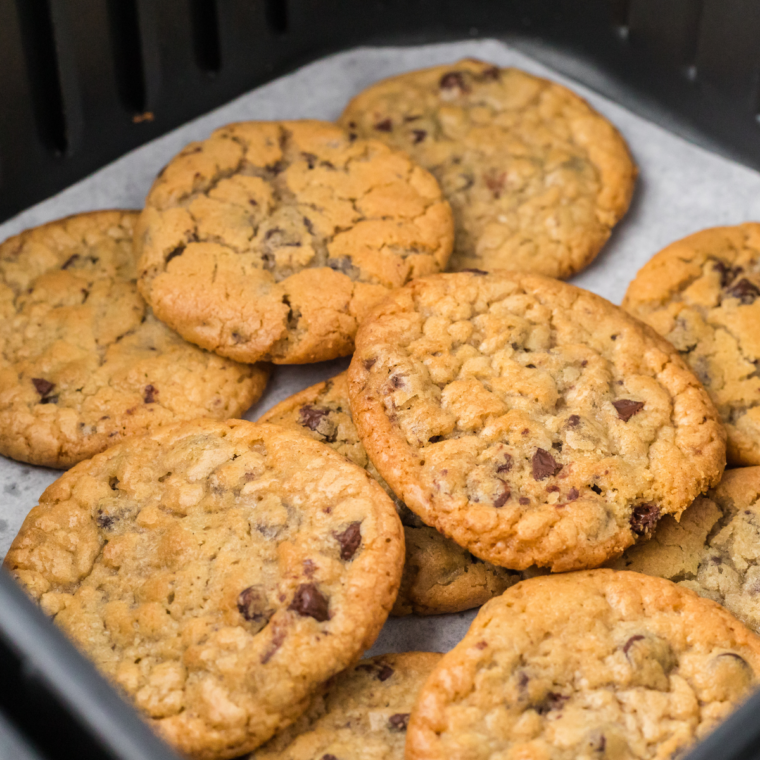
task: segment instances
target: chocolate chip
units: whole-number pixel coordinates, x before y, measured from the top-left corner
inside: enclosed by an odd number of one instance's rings
[[[283,171],[287,166],[286,161],[280,160],[272,164],[266,166],[266,170],[270,172],[275,175],[277,175]]]
[[[469,92],[469,88],[466,83],[462,72],[455,71],[444,74],[441,78],[439,84],[440,88],[445,90],[457,88],[463,92]]]
[[[660,517],[660,508],[652,504],[643,504],[634,507],[630,520],[631,530],[638,536],[650,536]]]
[[[70,256],[62,266],[61,269],[66,270],[76,262],[80,257],[78,254],[73,254],[75,255]]]
[[[630,649],[636,642],[644,639],[645,637],[642,635],[634,635],[628,639],[622,648],[623,653],[627,656]]]
[[[295,595],[288,609],[292,610],[304,617],[311,617],[319,622],[323,622],[329,619],[328,608],[328,601],[319,591],[314,584],[301,584],[296,591]]]
[[[313,169],[316,164],[317,160],[317,156],[311,153],[303,152],[302,155],[303,159],[307,162],[308,169]]]
[[[747,279],[743,278],[734,285],[726,290],[727,294],[740,300],[743,305],[748,305],[754,302],[760,294],[760,289]]]
[[[394,669],[386,664],[383,664],[380,669],[377,675],[377,679],[382,682],[388,680],[393,674],[395,672]]]
[[[308,428],[313,431],[317,431],[318,427],[325,417],[329,415],[329,410],[311,405],[303,405],[299,411],[299,423],[303,426]]]
[[[312,578],[316,570],[316,564],[310,559],[305,559],[302,564],[303,564],[304,573],[308,578]]]
[[[603,494],[602,493],[602,489],[597,485],[595,484],[591,486],[590,485],[591,490],[595,493],[599,495]]]
[[[309,233],[313,235],[314,233],[314,228],[313,224],[309,218],[305,217],[303,217],[303,221],[304,225]]]
[[[619,418],[623,421],[626,422],[644,408],[644,403],[626,399],[621,399],[612,402],[612,404],[616,410]]]
[[[274,613],[274,610],[269,603],[266,592],[263,586],[257,585],[253,585],[243,590],[237,597],[237,609],[246,621],[258,623],[265,624]]]
[[[519,500],[519,504],[524,506],[530,504],[530,499],[527,497],[520,497]]]
[[[402,732],[407,730],[408,722],[410,717],[410,713],[398,713],[393,715],[388,719],[389,727],[393,730]]]
[[[361,274],[361,270],[353,264],[351,258],[347,256],[335,258],[327,258],[326,265],[333,270],[344,274],[348,276],[353,280],[358,280]]]
[[[483,180],[495,199],[499,199],[503,190],[506,179],[506,171],[496,175],[492,172],[483,175]]]
[[[440,435],[433,435],[435,436],[431,436],[428,440],[428,443],[436,443],[441,441],[444,440],[444,436]]]
[[[572,428],[577,427],[580,423],[580,419],[579,415],[573,414],[568,418],[567,423],[567,427]]]
[[[325,754],[319,759],[322,760],[338,760],[338,759],[335,755],[331,754]]]
[[[369,371],[374,365],[376,363],[377,359],[366,359],[363,364],[365,369],[365,370]]]
[[[53,395],[55,396],[49,396],[41,399],[40,404],[55,404],[57,403],[59,399],[58,395]]]
[[[102,513],[99,513],[96,519],[96,524],[101,528],[105,530],[109,530],[116,523],[117,519],[115,516]]]
[[[488,81],[494,81],[500,79],[500,72],[499,68],[495,66],[491,66],[483,70],[479,75],[481,79]]]
[[[391,385],[396,389],[404,387],[405,383],[404,381],[404,377],[400,375],[395,375],[391,377]]]
[[[362,540],[361,533],[361,522],[352,522],[342,533],[334,534],[340,545],[341,549],[340,556],[342,560],[347,561],[352,559]]]
[[[156,396],[158,395],[158,391],[151,383],[145,387],[144,392],[144,402],[147,404],[151,404],[156,402]]]
[[[493,505],[494,507],[499,508],[503,507],[511,495],[510,489],[505,485],[503,488],[502,493],[494,500]]]
[[[485,276],[489,274],[487,271],[482,270],[474,268],[469,268],[467,269],[463,269],[459,271],[464,272],[465,272],[474,274],[480,276]]]
[[[553,710],[561,710],[569,697],[553,692],[549,692],[544,701],[535,708],[539,715],[543,715]]]
[[[561,452],[563,446],[562,442],[558,441],[559,442],[554,442],[551,447],[559,452]]]
[[[477,643],[476,642],[475,647],[480,650],[484,650],[488,645],[486,641],[481,641]]]
[[[416,129],[411,131],[413,136],[412,143],[417,144],[423,141],[427,134],[427,130]]]
[[[118,490],[119,484],[119,480],[117,477],[113,476],[109,478],[109,487],[114,491]]]
[[[743,271],[743,267],[733,267],[727,262],[723,260],[716,260],[712,268],[720,273],[721,283],[721,287],[725,288]]]
[[[47,380],[39,378],[33,378],[32,382],[35,388],[39,395],[43,397],[48,395],[52,391],[56,384],[50,382]]]
[[[572,501],[577,500],[579,497],[579,491],[575,488],[571,488],[567,495],[567,501],[571,502]]]
[[[542,480],[556,474],[562,469],[562,465],[558,464],[549,452],[539,447],[533,456],[532,461],[532,475],[535,481]]]
[[[392,121],[389,117],[385,119],[378,122],[374,125],[374,129],[384,132],[392,132]]]
[[[512,468],[512,456],[508,453],[504,455],[504,462],[496,468],[496,473],[505,473],[509,472]]]

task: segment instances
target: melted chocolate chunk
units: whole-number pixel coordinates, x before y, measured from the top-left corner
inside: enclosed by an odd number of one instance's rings
[[[316,432],[323,419],[329,414],[329,410],[324,409],[310,405],[304,405],[299,411],[299,424]]]
[[[505,485],[503,488],[502,493],[494,500],[493,505],[494,507],[499,508],[503,507],[511,495],[510,489]]]
[[[459,271],[464,272],[465,272],[474,274],[480,276],[485,276],[489,274],[487,271],[474,268],[469,268],[467,269],[463,269]]]
[[[387,664],[383,664],[380,669],[377,675],[377,679],[382,682],[388,680],[393,674],[396,671]]]
[[[660,508],[652,504],[643,504],[634,507],[630,520],[631,530],[638,536],[650,536],[660,518]]]
[[[269,603],[264,587],[259,585],[253,585],[243,590],[237,597],[237,609],[246,621],[258,623],[262,623],[262,627],[274,613]]]
[[[423,141],[427,134],[427,130],[417,129],[411,131],[413,136],[412,140],[413,144],[417,144]]]
[[[347,561],[352,559],[361,542],[361,522],[352,522],[342,533],[334,534],[340,545],[341,549],[340,556],[342,560]]]
[[[156,396],[158,395],[158,391],[151,383],[145,387],[144,392],[144,402],[147,404],[151,404],[156,402]]]
[[[47,396],[51,392],[55,386],[55,384],[50,382],[47,380],[39,378],[33,378],[32,382],[36,390],[41,397]]]
[[[760,289],[747,279],[743,278],[734,285],[726,290],[727,294],[740,300],[743,305],[748,305],[753,303],[760,295]]]
[[[389,117],[378,122],[374,125],[374,129],[384,132],[392,132],[392,121]]]
[[[445,73],[441,78],[439,84],[440,88],[445,90],[454,89],[458,89],[463,92],[469,92],[469,88],[466,83],[463,73],[458,71]]]
[[[544,701],[535,708],[539,715],[544,715],[553,710],[561,710],[569,697],[553,692],[549,692]]]
[[[733,267],[727,262],[723,260],[716,260],[712,268],[720,273],[721,283],[721,287],[725,288],[743,271],[742,267]]]
[[[328,607],[328,601],[319,591],[314,584],[301,584],[298,588],[294,597],[288,609],[294,611],[304,617],[311,617],[319,622],[323,622],[329,620]]]
[[[616,410],[619,418],[623,421],[626,422],[644,408],[644,403],[626,399],[621,399],[612,402],[612,404]]]
[[[388,720],[390,729],[395,731],[402,732],[407,730],[410,713],[398,713],[391,716]]]
[[[533,456],[532,461],[532,475],[535,480],[539,481],[556,474],[562,469],[562,465],[557,462],[549,452],[543,449],[539,448]]]
[[[644,640],[645,637],[642,635],[634,635],[628,639],[622,648],[623,653],[627,656],[630,649],[637,641]]]

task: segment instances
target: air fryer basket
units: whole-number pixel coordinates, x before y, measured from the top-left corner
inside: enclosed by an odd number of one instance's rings
[[[756,0],[0,0],[0,222],[66,187],[132,149],[250,89],[329,52],[365,44],[408,44],[476,36],[501,38],[678,133],[760,170],[760,3]],[[5,571],[0,571],[0,717],[13,726],[25,758],[65,758],[129,760],[168,760],[176,756],[156,739],[138,717],[14,584]],[[760,758],[760,692],[687,756],[691,760]]]

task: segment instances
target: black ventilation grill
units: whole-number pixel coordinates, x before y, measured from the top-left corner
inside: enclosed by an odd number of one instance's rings
[[[329,52],[365,43],[416,43],[475,36],[501,37],[678,132],[760,169],[760,2],[756,0],[0,0],[0,221],[62,189],[128,151],[268,80]],[[0,728],[13,727],[21,756],[35,760],[170,760],[174,758],[8,577],[0,570]],[[756,695],[688,756],[689,760],[760,758],[760,696]]]
[[[641,108],[669,126],[750,165],[760,168],[760,1],[745,0],[0,0],[0,221],[58,191],[133,148],[286,71],[326,53],[363,43],[433,41],[474,35],[504,37],[523,45],[542,41],[531,53],[552,57],[552,63],[625,102],[637,97]]]

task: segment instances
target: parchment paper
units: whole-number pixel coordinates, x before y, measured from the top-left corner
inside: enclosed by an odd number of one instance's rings
[[[266,85],[138,149],[54,197],[26,211],[0,226],[0,240],[29,227],[72,213],[112,207],[140,208],[156,172],[189,141],[206,138],[212,130],[231,121],[254,119],[315,118],[332,120],[338,117],[349,98],[374,81],[400,72],[474,56],[502,66],[511,65],[570,85],[619,128],[629,144],[641,172],[632,208],[596,261],[572,281],[619,304],[627,285],[642,265],[663,246],[687,234],[706,227],[760,219],[760,174],[692,145],[495,40],[470,41],[403,48],[360,48],[325,58]],[[454,615],[389,619],[371,653],[417,649],[446,652],[460,640],[475,612]],[[4,555],[25,516],[45,488],[61,473],[0,458],[0,554]],[[305,387],[332,376],[347,366],[347,359],[330,362],[277,369],[263,398],[245,415],[251,421],[280,400]]]

